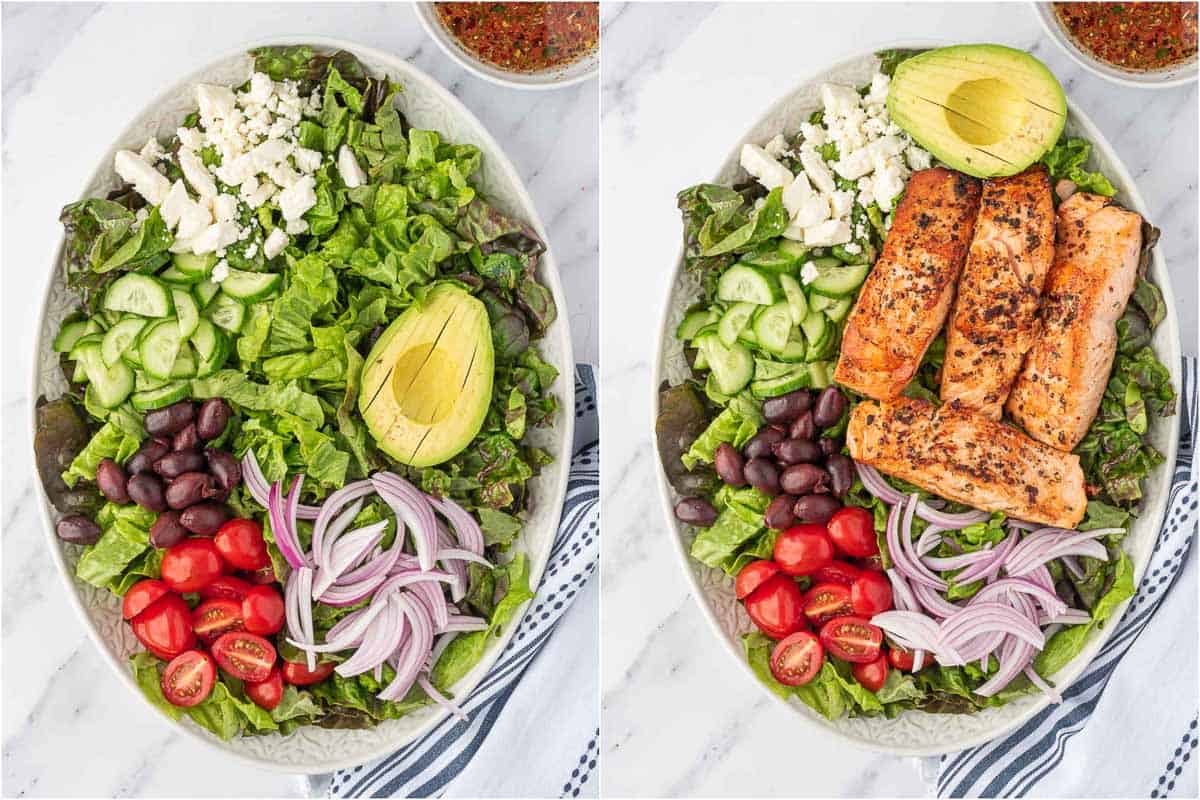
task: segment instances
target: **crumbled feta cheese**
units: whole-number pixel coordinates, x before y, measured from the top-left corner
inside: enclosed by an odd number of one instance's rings
[[[178,154],[179,165],[188,183],[201,197],[209,198],[217,196],[217,186],[204,164],[194,151],[181,148]]]
[[[206,207],[200,203],[187,199],[181,205],[181,210],[175,235],[185,239],[189,239],[197,236],[207,229],[213,222],[212,216]]]
[[[358,163],[357,159],[349,146],[343,144],[338,151],[337,166],[339,174],[347,187],[353,188],[363,185],[367,182],[367,177]]]
[[[801,269],[801,282],[805,285],[812,283],[820,274],[819,270],[816,267],[811,260],[804,263]]]
[[[839,84],[826,83],[821,86],[820,92],[826,115],[843,115],[850,112],[854,109],[858,108],[860,99],[858,94],[852,87]]]
[[[213,215],[216,220],[222,222],[232,221],[237,217],[238,207],[238,203],[237,198],[232,195],[226,194],[222,194],[213,199],[212,206]]]
[[[742,167],[758,180],[760,184],[769,189],[785,186],[792,181],[793,176],[791,171],[778,162],[761,147],[747,142],[742,146],[740,161]]]
[[[228,277],[230,268],[227,259],[221,258],[214,267],[211,274],[211,278],[214,282],[221,283]]]
[[[853,205],[854,193],[849,191],[839,190],[830,194],[829,198],[829,202],[832,208],[832,218],[841,219],[850,215]]]
[[[833,168],[841,177],[852,180],[857,179],[869,173],[873,167],[869,148],[860,148],[842,156],[838,161],[833,164]]]
[[[250,86],[249,90],[243,94],[243,98],[247,104],[263,105],[267,99],[274,92],[274,84],[270,77],[264,73],[256,72],[251,77]]]
[[[275,228],[267,238],[263,246],[263,252],[265,257],[269,259],[273,258],[279,254],[289,242],[289,238],[281,228]]]
[[[221,166],[216,169],[217,177],[224,183],[231,186],[239,186],[246,180],[256,175],[257,171],[253,160],[249,154],[243,154],[232,159],[223,160]]]
[[[910,145],[905,151],[905,157],[910,169],[915,170],[922,170],[930,168],[931,164],[931,157],[928,152],[914,145]]]
[[[885,213],[891,210],[893,201],[903,190],[904,184],[898,160],[893,158],[882,164],[882,168],[875,171],[875,178],[874,197],[876,202]]]
[[[296,147],[293,153],[293,159],[297,169],[304,173],[309,174],[316,172],[319,168],[323,159],[323,155],[321,152],[301,147]]]
[[[202,254],[216,252],[225,248],[237,241],[239,228],[236,224],[229,222],[216,222],[206,228],[192,239],[192,251],[197,254]]]
[[[830,205],[828,199],[823,195],[813,191],[805,174],[800,174],[784,192],[785,196],[784,203],[791,216],[791,223],[802,229],[826,220],[830,218]],[[797,184],[802,184],[797,188],[793,189]]]
[[[272,182],[281,187],[286,188],[290,187],[299,181],[302,175],[285,162],[281,162],[272,166],[266,170],[266,174]]]
[[[150,137],[141,150],[139,154],[147,163],[154,164],[163,158],[166,154],[156,137]]]
[[[843,245],[843,248],[848,254],[855,255],[862,253],[862,247],[857,243],[852,241]]]
[[[804,234],[804,244],[813,247],[829,246],[843,244],[850,241],[851,237],[850,227],[846,222],[839,220],[829,220],[805,229]]]
[[[814,147],[819,147],[825,144],[827,139],[824,129],[810,123],[806,122],[801,124],[800,129],[804,142]]]
[[[248,153],[254,165],[259,172],[264,172],[279,162],[285,160],[295,147],[284,140],[269,140],[258,145]]]
[[[160,173],[137,153],[127,150],[122,150],[117,152],[114,158],[114,169],[123,180],[133,185],[134,189],[151,205],[160,205],[170,190],[171,185],[167,178]]]
[[[883,106],[886,104],[890,83],[889,77],[880,72],[876,72],[872,79],[868,93],[863,99],[864,104],[874,106]]]
[[[776,134],[764,147],[765,151],[774,158],[778,158],[786,154],[788,150],[788,143],[782,134]]]
[[[253,259],[257,253],[258,249],[258,242],[252,242],[245,247],[244,256],[247,259]]]
[[[298,235],[307,232],[309,227],[307,222],[301,218],[286,221],[285,226],[286,233],[290,235]]]
[[[811,151],[801,151],[800,156],[800,161],[813,186],[820,192],[828,194],[836,190],[836,185],[832,173],[819,155]]]
[[[197,128],[188,128],[182,127],[176,130],[176,135],[183,147],[193,150],[198,151],[204,148],[206,141],[204,133]]]
[[[277,195],[276,199],[284,219],[289,220],[297,219],[316,204],[317,200],[315,193],[315,181],[312,176],[305,176],[292,185],[286,188]]]
[[[191,201],[182,180],[176,180],[170,189],[160,205],[160,215],[168,228],[173,229],[177,226],[185,208],[185,204]]]
[[[227,87],[208,84],[201,84],[197,86],[196,94],[201,118],[206,121],[220,120],[226,117],[236,109],[236,99],[233,91]]]
[[[243,192],[242,198],[251,209],[257,209],[273,197],[278,188],[276,185],[269,180],[264,180],[253,192],[247,193]]]

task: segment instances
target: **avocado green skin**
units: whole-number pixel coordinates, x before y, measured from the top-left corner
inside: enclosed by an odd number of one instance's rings
[[[1060,83],[1044,64],[1027,52],[996,44],[955,45],[927,51],[902,62],[896,69],[889,90],[887,106],[890,117],[915,141],[947,166],[969,175],[982,178],[1008,176],[1022,172],[1052,148],[1062,134],[1067,114],[1066,98]],[[992,70],[973,76],[976,80],[989,77],[1013,83],[1013,76],[1020,76],[1040,88],[1037,99],[1038,116],[1043,124],[1032,130],[1026,125],[1007,138],[988,146],[988,151],[1002,154],[1003,161],[986,155],[978,148],[959,137],[942,119],[946,115],[930,113],[939,107],[931,104],[926,108],[912,108],[913,94],[909,92],[908,82],[930,76],[948,78],[944,59],[955,59]],[[958,75],[946,82],[943,98],[963,82]]]

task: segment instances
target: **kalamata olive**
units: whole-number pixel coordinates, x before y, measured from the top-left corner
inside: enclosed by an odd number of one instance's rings
[[[748,459],[771,456],[771,446],[786,438],[785,434],[772,426],[761,430],[746,444],[743,450],[744,456]]]
[[[765,400],[762,406],[762,412],[765,419],[772,423],[790,423],[811,407],[812,403],[811,393],[806,389],[800,389],[792,392]]]
[[[170,444],[159,438],[153,438],[144,442],[139,449],[126,463],[125,468],[131,476],[142,472],[150,472],[155,462],[170,451]]]
[[[813,421],[818,428],[827,428],[838,422],[847,406],[847,399],[836,386],[828,386],[819,394],[813,409]]]
[[[207,473],[192,471],[183,473],[170,482],[166,490],[165,495],[166,504],[172,509],[183,509],[209,498],[216,489],[214,478]]]
[[[213,449],[209,449],[204,452],[210,473],[214,476],[218,487],[227,491],[233,489],[240,483],[242,475],[239,462],[229,452]]]
[[[721,480],[729,486],[740,487],[747,485],[744,473],[744,462],[742,456],[727,442],[723,442],[717,448],[714,455],[714,467]]]
[[[200,502],[187,508],[181,512],[180,521],[185,528],[195,534],[203,536],[213,536],[221,526],[232,517],[232,513],[228,507],[222,503],[212,502]]]
[[[160,513],[149,531],[151,544],[160,549],[170,547],[188,537],[188,529],[182,524],[180,511],[171,510]]]
[[[826,523],[841,506],[841,502],[826,494],[810,494],[798,498],[795,502],[793,512],[799,523]]]
[[[223,433],[231,415],[231,410],[227,402],[221,398],[212,398],[202,403],[196,422],[198,435],[205,440],[216,439]]]
[[[193,404],[189,401],[180,401],[163,408],[147,412],[144,421],[144,425],[147,432],[155,436],[170,436],[181,430],[195,419],[195,410]]]
[[[745,465],[744,470],[745,478],[749,484],[763,493],[773,496],[778,494],[780,489],[779,476],[779,471],[773,460],[764,457],[750,459]]]
[[[172,449],[175,451],[181,451],[196,450],[200,440],[197,431],[196,423],[190,423],[174,435],[172,442]]]
[[[161,480],[155,475],[145,472],[140,472],[130,478],[126,485],[127,491],[131,499],[140,506],[154,512],[164,512],[168,507],[165,497],[164,488]]]
[[[786,493],[799,496],[811,493],[818,484],[826,477],[826,473],[820,466],[810,463],[801,463],[786,467],[780,474],[779,481],[781,489]]]
[[[100,527],[92,520],[79,515],[72,515],[59,520],[56,526],[56,532],[59,538],[69,543],[81,545],[90,545],[98,541],[102,533]]]
[[[698,497],[690,497],[682,500],[674,507],[676,518],[687,524],[703,527],[711,526],[718,516],[717,510],[707,501]]]
[[[835,453],[839,453],[843,445],[843,440],[839,437],[826,437],[824,436],[819,438],[818,443],[823,455],[828,456]]]
[[[805,411],[792,422],[789,431],[789,438],[797,439],[810,440],[815,436],[816,431],[816,427],[813,420],[813,415],[811,411]]]
[[[206,461],[203,455],[193,450],[187,451],[174,451],[164,456],[154,463],[153,471],[165,478],[172,479],[186,472],[202,471],[206,466]]]
[[[782,464],[787,465],[802,463],[810,463],[818,461],[820,457],[820,450],[817,444],[810,440],[798,439],[788,439],[773,445],[773,453]]]
[[[101,460],[96,469],[96,483],[99,490],[110,502],[121,505],[129,504],[130,500],[126,487],[128,478],[124,470],[112,459],[106,458]]]
[[[796,518],[794,514],[793,507],[796,501],[795,497],[785,494],[781,494],[774,498],[764,512],[764,521],[768,528],[780,530],[788,528],[796,524]]]
[[[829,456],[826,460],[826,468],[830,476],[830,490],[834,496],[843,497],[853,485],[855,472],[850,458],[838,452]]]

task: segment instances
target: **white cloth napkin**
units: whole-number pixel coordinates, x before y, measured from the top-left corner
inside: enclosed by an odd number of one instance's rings
[[[930,793],[940,797],[1196,797],[1198,792],[1197,631],[1197,554],[1192,545],[1197,529],[1198,482],[1193,458],[1197,420],[1197,359],[1183,359],[1180,445],[1167,516],[1139,589],[1110,640],[1080,678],[1064,694],[1064,703],[1049,706],[1012,733],[976,748],[922,762],[922,771],[930,785]]]

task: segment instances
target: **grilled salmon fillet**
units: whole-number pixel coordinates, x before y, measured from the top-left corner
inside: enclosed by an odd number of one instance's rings
[[[946,350],[939,394],[944,402],[955,400],[993,420],[1000,420],[1002,408],[1020,371],[1025,353],[1032,347],[1038,331],[1037,316],[1044,282],[1054,257],[1055,214],[1046,167],[1038,165],[1015,176],[984,181],[979,212],[946,334]]]
[[[1018,519],[1072,529],[1084,518],[1087,501],[1079,457],[1036,442],[1011,426],[987,418],[955,402],[938,406],[928,402],[900,397],[890,401],[862,401],[852,410],[846,434],[851,457],[939,496],[987,511],[1001,511]]]
[[[1085,435],[1099,407],[1115,355],[1117,337],[1114,323],[1122,316],[1135,285],[1142,238],[1142,217],[1115,204],[1111,198],[1078,192],[1059,206],[1055,258],[1045,283],[1040,332],[1025,359],[1023,368],[1005,406],[1011,417],[1035,439],[1064,451],[1071,451]]]
[[[846,325],[834,378],[839,384],[872,398],[883,399],[897,396],[914,375],[927,348],[947,318],[972,235],[980,197],[980,184],[976,179],[942,168],[914,172],[898,207],[880,257],[865,282]]]

